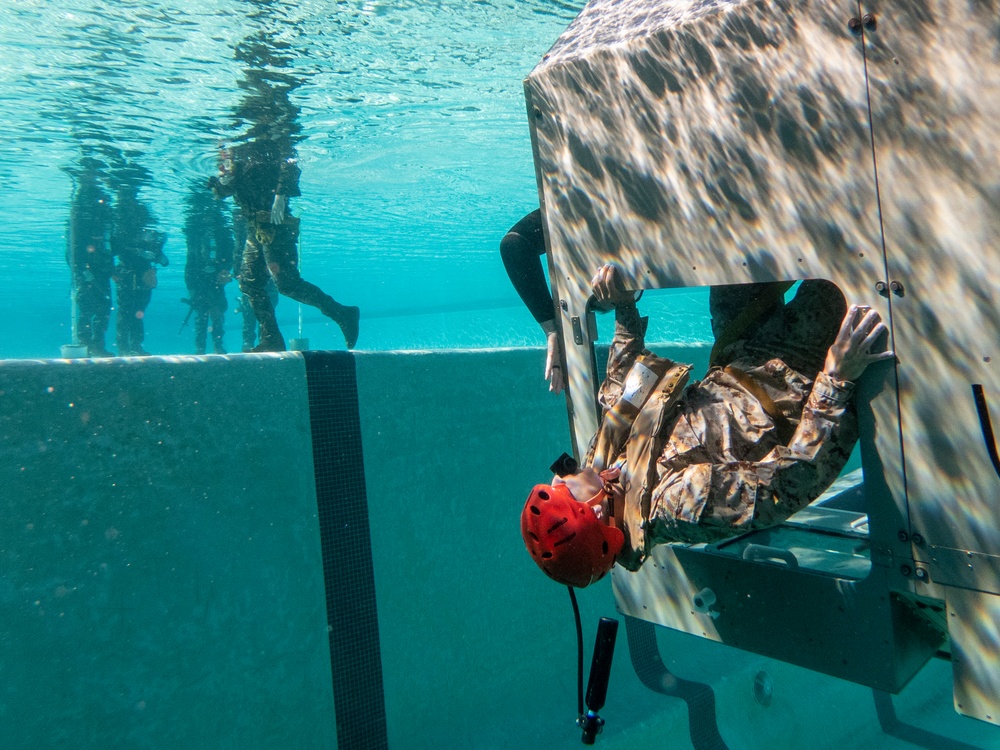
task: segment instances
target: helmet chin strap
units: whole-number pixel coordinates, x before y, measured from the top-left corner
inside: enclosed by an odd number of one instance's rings
[[[602,471],[599,476],[603,481],[603,485],[586,503],[593,507],[599,518],[603,521],[607,522],[615,517],[614,498],[614,494],[613,487],[619,484],[620,470],[615,468]],[[606,507],[607,520],[604,516],[604,509]]]

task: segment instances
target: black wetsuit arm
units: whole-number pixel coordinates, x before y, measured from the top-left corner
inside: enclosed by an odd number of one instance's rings
[[[556,319],[552,297],[546,281],[541,256],[546,253],[540,213],[537,209],[521,219],[509,230],[500,243],[500,252],[507,274],[519,296],[536,321],[541,325]]]

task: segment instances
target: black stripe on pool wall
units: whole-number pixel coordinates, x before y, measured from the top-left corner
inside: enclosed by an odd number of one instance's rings
[[[355,361],[349,352],[303,352],[306,369],[324,575],[338,744],[338,750],[377,750],[388,747],[379,634],[362,448]]]

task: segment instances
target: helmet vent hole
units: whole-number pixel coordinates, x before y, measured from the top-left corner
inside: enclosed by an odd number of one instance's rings
[[[603,555],[607,555],[609,551],[609,546],[607,542],[608,541],[604,541],[602,545],[602,553]]]
[[[538,493],[538,497],[542,500],[544,501],[549,499],[549,495],[547,492],[543,491],[539,491]]]
[[[529,506],[530,510],[531,513],[535,515],[540,515],[540,511],[537,506],[532,505],[534,506]]]
[[[538,538],[536,534],[530,531],[528,531],[528,536],[533,540],[537,542]]]
[[[552,553],[548,551],[542,553],[542,558],[544,559],[548,559],[552,558]]]
[[[560,520],[547,529],[547,534],[551,534],[560,527],[568,522],[568,519],[564,517]]]

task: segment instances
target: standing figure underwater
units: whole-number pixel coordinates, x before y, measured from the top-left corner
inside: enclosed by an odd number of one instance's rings
[[[592,281],[596,300],[615,305],[616,329],[599,398],[604,414],[581,470],[533,488],[521,516],[522,535],[531,556],[549,577],[571,586],[583,587],[605,575],[615,563],[636,571],[658,543],[715,541],[750,530],[775,526],[817,498],[832,483],[846,463],[857,439],[857,424],[852,397],[855,382],[870,364],[893,357],[880,345],[887,332],[876,311],[856,305],[847,310],[843,296],[832,282],[804,280],[792,301],[784,302],[785,284],[762,283],[712,287],[710,299],[715,346],[709,371],[701,381],[686,385],[691,368],[654,355],[643,347],[647,320],[638,315],[633,293],[624,289],[617,268],[605,264]]]
[[[139,201],[136,186],[126,184],[119,190],[117,198],[115,230],[112,235],[112,249],[118,260],[114,275],[117,292],[117,344],[120,356],[144,356],[149,355],[142,346],[145,334],[144,324],[145,312],[151,300],[153,289],[159,284],[154,264],[166,266],[170,263],[163,251],[167,236],[151,226],[155,220],[146,205]]]
[[[187,255],[184,275],[189,297],[186,301],[195,319],[195,354],[206,354],[209,333],[211,333],[214,354],[224,354],[225,315],[228,305],[224,288],[231,280],[234,250],[234,236],[225,214],[209,192],[200,183],[191,187],[188,202],[185,227]]]
[[[300,195],[298,182],[300,171],[294,158],[282,152],[273,140],[259,139],[236,146],[231,153],[222,151],[218,176],[211,177],[208,184],[217,198],[234,197],[247,221],[247,236],[239,279],[240,289],[249,301],[260,327],[260,342],[252,351],[283,351],[285,346],[267,290],[267,279],[272,278],[281,294],[317,308],[341,327],[348,350],[354,347],[359,333],[359,307],[341,305],[317,286],[302,279],[298,269],[298,253],[299,219],[290,215],[288,199]]]
[[[109,246],[112,221],[110,200],[98,182],[99,164],[92,159],[86,157],[81,164],[81,171],[76,177],[70,211],[67,251],[67,261],[71,269],[77,319],[76,332],[77,343],[85,346],[89,357],[109,357],[114,355],[106,349],[106,335],[111,315],[111,279],[114,268],[114,259]]]

